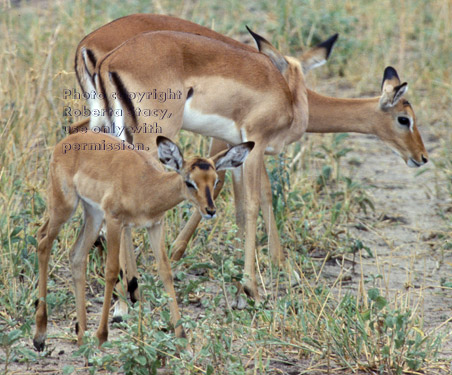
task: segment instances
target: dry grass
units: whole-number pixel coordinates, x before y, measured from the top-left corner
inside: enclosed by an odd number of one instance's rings
[[[439,260],[441,274],[418,276],[416,255],[394,256],[401,249],[411,248],[407,242],[396,243],[398,233],[382,234],[393,222],[377,221],[379,212],[395,209],[379,196],[381,192],[366,186],[374,184],[385,189],[381,181],[360,180],[360,175],[373,176],[354,163],[369,152],[368,143],[355,143],[356,152],[336,165],[327,148],[349,147],[351,141],[327,136],[308,136],[303,142],[288,149],[282,164],[278,158],[268,163],[277,193],[275,206],[284,244],[293,267],[304,273],[303,286],[291,286],[291,274],[273,269],[266,256],[265,237],[260,231],[260,268],[263,284],[270,297],[261,308],[250,307],[243,312],[227,311],[223,295],[231,292],[231,278],[240,277],[241,263],[233,260],[233,212],[231,192],[226,190],[219,206],[221,217],[215,222],[202,226],[187,258],[176,267],[177,286],[196,348],[200,353],[195,359],[183,358],[186,368],[197,373],[265,373],[283,374],[304,373],[396,372],[397,360],[408,371],[407,362],[402,360],[409,346],[406,341],[400,349],[390,345],[395,329],[381,326],[385,319],[403,316],[405,326],[399,328],[405,335],[421,332],[426,344],[420,347],[418,356],[427,355],[420,368],[432,374],[450,372],[450,359],[435,355],[431,350],[450,347],[450,310],[436,315],[437,307],[423,304],[429,299],[430,287],[439,288],[448,302],[452,283],[451,259],[452,137],[447,128],[451,122],[452,74],[452,3],[448,0],[354,1],[334,2],[324,0],[260,2],[230,0],[226,2],[133,1],[128,3],[84,0],[68,2],[4,1],[0,5],[0,250],[0,314],[0,335],[6,372],[9,361],[34,362],[30,341],[36,294],[37,266],[34,237],[44,215],[47,164],[53,146],[65,135],[62,129],[73,120],[62,116],[62,106],[78,104],[63,99],[63,89],[77,87],[73,66],[75,47],[85,34],[113,19],[130,13],[147,12],[171,14],[194,21],[241,40],[250,40],[244,28],[246,24],[263,34],[283,51],[295,55],[302,49],[336,32],[341,36],[329,63],[309,77],[309,85],[321,92],[336,96],[378,95],[383,67],[393,65],[410,85],[410,100],[415,108],[432,161],[428,174],[426,194],[437,201],[433,216],[440,227],[435,229],[411,228],[416,239],[415,253]],[[60,235],[51,264],[51,285],[65,291],[53,295],[53,313],[58,325],[67,327],[74,313],[67,268],[67,253],[79,228],[80,218],[78,214]],[[366,245],[376,258],[369,260],[356,258],[363,269],[358,274],[356,288],[348,289],[346,267],[353,251],[366,256]],[[404,258],[408,259],[407,279],[421,287],[395,290],[388,279]],[[324,166],[337,168],[357,185],[349,186],[343,181],[327,181],[321,189],[316,181]],[[168,244],[176,236],[189,211],[186,205],[169,214]],[[206,140],[184,132],[180,141],[191,153],[206,149]],[[155,290],[157,311],[148,317],[138,314],[138,321],[157,331],[154,318],[166,310]],[[98,259],[90,265],[91,294],[98,297],[101,277],[94,272],[102,265]],[[365,197],[384,207],[366,215],[359,207]],[[153,339],[144,334],[139,339],[129,337],[145,353]],[[143,253],[140,258],[142,272],[153,273],[152,262]],[[53,334],[52,341],[74,340],[67,328],[65,334]],[[172,336],[158,339],[157,343],[170,352]],[[26,364],[11,363],[12,373],[26,373]],[[143,248],[148,244],[140,231],[135,241]],[[338,259],[343,267],[329,267],[326,259]],[[198,284],[192,270],[204,264]],[[112,358],[110,365],[119,367],[128,361]],[[370,266],[375,266],[375,280],[365,283],[371,275]],[[359,221],[369,232],[352,229]],[[122,353],[126,349],[118,343],[111,350]],[[380,249],[389,249],[390,257],[379,256]],[[177,361],[167,358],[168,367],[177,368]],[[63,365],[73,366],[74,360],[66,358]],[[375,287],[386,302],[373,295]],[[382,351],[386,344],[391,348],[388,356]],[[392,182],[402,179],[389,173]],[[427,340],[440,338],[437,346]],[[55,357],[37,359],[41,364]],[[60,364],[55,364],[58,373],[64,367]],[[10,336],[18,328],[21,335]],[[297,154],[298,162],[290,163]]]

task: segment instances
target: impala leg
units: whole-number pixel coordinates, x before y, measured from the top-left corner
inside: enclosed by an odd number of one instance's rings
[[[245,163],[244,174],[245,199],[246,209],[245,238],[245,275],[246,279],[244,283],[244,290],[254,300],[259,301],[259,296],[255,272],[255,256],[257,219],[259,210],[260,198],[260,191],[261,169],[264,168],[263,159],[264,149],[261,147],[255,147],[251,152]]]
[[[194,234],[194,233],[202,218],[199,210],[195,209],[189,220],[177,237],[173,245],[173,251],[170,259],[176,261],[181,259],[191,238]],[[211,142],[209,151],[209,155],[212,156],[228,148],[227,144],[215,138],[211,138]],[[218,174],[219,181],[215,188],[214,193],[214,198],[215,200],[223,188],[226,171],[220,171],[216,173]]]
[[[46,304],[47,288],[48,266],[52,245],[54,240],[59,232],[60,226],[57,227],[52,230],[50,228],[50,219],[47,219],[43,226],[38,230],[38,246],[39,278],[38,284],[39,292],[39,296],[36,313],[36,330],[33,343],[38,352],[44,350],[45,344],[47,324],[47,313]]]
[[[128,306],[126,301],[127,297],[127,292],[129,292],[132,303],[134,303],[140,299],[138,285],[138,274],[136,260],[134,254],[131,230],[131,227],[125,227],[122,231],[121,235],[120,254],[119,259],[121,280],[116,285],[116,289],[119,296],[119,299],[115,306],[113,317],[113,322],[118,322],[122,321],[122,317],[128,313]]]
[[[186,337],[182,326],[177,326],[177,323],[181,318],[176,296],[173,283],[173,279],[170,264],[165,250],[164,227],[163,218],[161,224],[157,224],[152,227],[148,228],[150,243],[155,255],[159,276],[162,281],[166,292],[171,298],[169,305],[172,323],[175,328],[175,333],[177,337]]]
[[[131,233],[131,228],[125,228],[123,231],[123,237],[125,237],[121,239],[121,249],[123,245],[126,246],[126,269],[127,291],[130,296],[131,302],[134,303],[141,299],[138,286],[138,273],[134,251]]]
[[[46,301],[47,291],[48,265],[53,242],[57,236],[62,225],[71,217],[72,213],[77,205],[77,200],[74,196],[73,205],[61,203],[56,209],[49,209],[49,217],[38,231],[38,247],[37,251],[38,255],[39,272],[38,293],[39,294],[36,313],[36,330],[33,342],[34,346],[39,351],[43,351],[45,344],[47,325],[47,316]],[[49,208],[53,206],[49,201]]]
[[[243,165],[232,170],[232,175],[234,198],[236,221],[236,223],[238,230],[237,238],[239,239],[239,243],[235,245],[241,248],[244,237],[246,221],[246,207],[245,200],[246,198],[244,184],[244,167]]]
[[[78,339],[78,346],[82,345],[84,334],[87,328],[86,307],[85,287],[86,283],[86,278],[87,260],[90,249],[98,236],[104,215],[102,211],[84,202],[84,224],[75,243],[70,252],[70,260],[76,300],[76,310],[77,316],[76,331]]]
[[[96,335],[99,340],[99,347],[108,339],[108,319],[113,290],[119,274],[119,256],[120,240],[122,227],[116,219],[109,217],[107,217],[107,254],[105,278],[105,286],[104,299],[101,316],[101,320]]]

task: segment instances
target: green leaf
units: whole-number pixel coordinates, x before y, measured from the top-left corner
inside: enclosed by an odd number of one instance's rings
[[[378,296],[375,301],[376,303],[377,308],[380,310],[384,308],[388,303],[386,299],[384,297],[380,296]]]
[[[75,372],[75,367],[71,365],[65,365],[63,368],[63,374],[66,375],[71,374]]]
[[[38,246],[38,243],[35,237],[33,236],[28,235],[27,237],[27,241],[32,245],[36,247]]]
[[[368,296],[371,301],[376,301],[380,294],[379,290],[377,288],[373,288],[368,290]]]
[[[210,365],[208,365],[206,371],[206,375],[210,375],[213,374],[214,370],[212,366]]]
[[[141,366],[145,366],[147,362],[146,357],[145,357],[141,355],[139,357],[138,355],[135,359]]]
[[[12,331],[8,334],[8,344],[10,345],[12,344],[19,339],[22,335],[22,331],[17,329]]]

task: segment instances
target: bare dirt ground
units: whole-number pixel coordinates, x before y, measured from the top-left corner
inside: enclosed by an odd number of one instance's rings
[[[373,251],[375,258],[358,259],[352,273],[352,262],[345,262],[345,268],[350,270],[351,282],[342,287],[346,289],[358,290],[362,267],[364,276],[380,274],[383,278],[382,285],[386,289],[388,300],[411,293],[411,305],[423,312],[425,333],[429,332],[452,317],[452,290],[441,286],[442,280],[450,281],[452,276],[452,251],[443,251],[444,239],[450,238],[445,222],[439,214],[451,208],[451,202],[444,193],[445,181],[439,180],[432,162],[426,165],[419,176],[420,170],[407,168],[399,157],[389,152],[387,147],[370,136],[355,135],[347,141],[354,151],[349,154],[347,160],[358,160],[364,164],[356,168],[356,179],[369,185],[376,211],[361,216],[350,231]],[[438,148],[438,139],[422,128],[426,146],[430,154],[430,160],[434,161]],[[443,356],[452,360],[452,339],[449,335],[442,352]],[[329,263],[325,273],[335,277],[339,274],[340,268]],[[445,326],[451,332],[451,323]]]

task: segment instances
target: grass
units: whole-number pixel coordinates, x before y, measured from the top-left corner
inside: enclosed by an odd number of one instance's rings
[[[77,87],[73,66],[75,47],[84,35],[111,20],[130,13],[149,12],[171,14],[195,21],[238,39],[249,40],[245,25],[252,27],[290,55],[339,31],[340,38],[328,64],[308,77],[309,85],[334,96],[377,95],[384,66],[393,64],[410,84],[410,100],[413,104],[427,144],[434,144],[429,195],[438,201],[437,212],[443,225],[424,242],[413,246],[436,257],[439,251],[440,282],[428,273],[417,275],[416,255],[407,255],[411,264],[406,279],[421,280],[421,287],[393,290],[376,242],[369,240],[368,232],[395,252],[399,246],[381,234],[386,227],[402,225],[379,218],[386,208],[374,207],[378,192],[373,181],[359,179],[364,154],[350,152],[352,139],[341,136],[306,136],[301,144],[292,145],[281,157],[267,160],[274,193],[273,203],[285,250],[293,269],[304,277],[296,284],[292,271],[274,269],[269,260],[263,228],[259,230],[259,272],[267,298],[260,307],[250,302],[243,312],[228,308],[235,289],[232,281],[242,279],[243,254],[234,248],[235,232],[230,180],[219,204],[219,219],[201,226],[186,258],[174,266],[177,293],[180,297],[184,324],[190,333],[195,356],[177,352],[177,343],[169,327],[166,299],[148,252],[142,251],[138,259],[143,279],[144,302],[131,309],[131,317],[117,329],[105,351],[100,352],[90,338],[74,358],[87,357],[93,366],[87,369],[68,354],[56,372],[75,373],[119,370],[125,373],[150,373],[162,366],[176,373],[210,374],[282,373],[343,373],[374,372],[382,374],[415,373],[449,373],[451,360],[442,352],[450,353],[450,310],[433,322],[428,319],[437,308],[423,305],[432,292],[428,287],[432,282],[448,302],[452,282],[451,261],[452,137],[446,126],[451,122],[452,72],[452,9],[449,1],[358,1],[336,2],[317,0],[197,2],[159,1],[152,3],[138,0],[125,3],[81,0],[70,2],[1,2],[0,18],[0,283],[0,368],[6,373],[25,373],[56,356],[55,342],[75,350],[74,335],[69,328],[75,315],[67,254],[80,227],[81,216],[78,212],[56,240],[50,266],[48,309],[57,331],[50,333],[48,352],[41,356],[32,350],[37,276],[36,233],[44,218],[47,168],[52,147],[66,135],[62,129],[73,120],[62,116],[63,105],[80,106],[84,103],[63,99],[63,90]],[[89,267],[90,321],[95,321],[102,289],[102,260],[94,253]],[[168,214],[167,244],[173,240],[190,213],[188,205],[182,205]],[[187,153],[205,150],[207,141],[183,131],[180,141]],[[357,260],[356,287],[350,287],[349,260]],[[142,231],[136,231],[135,244],[145,250],[149,245]]]

